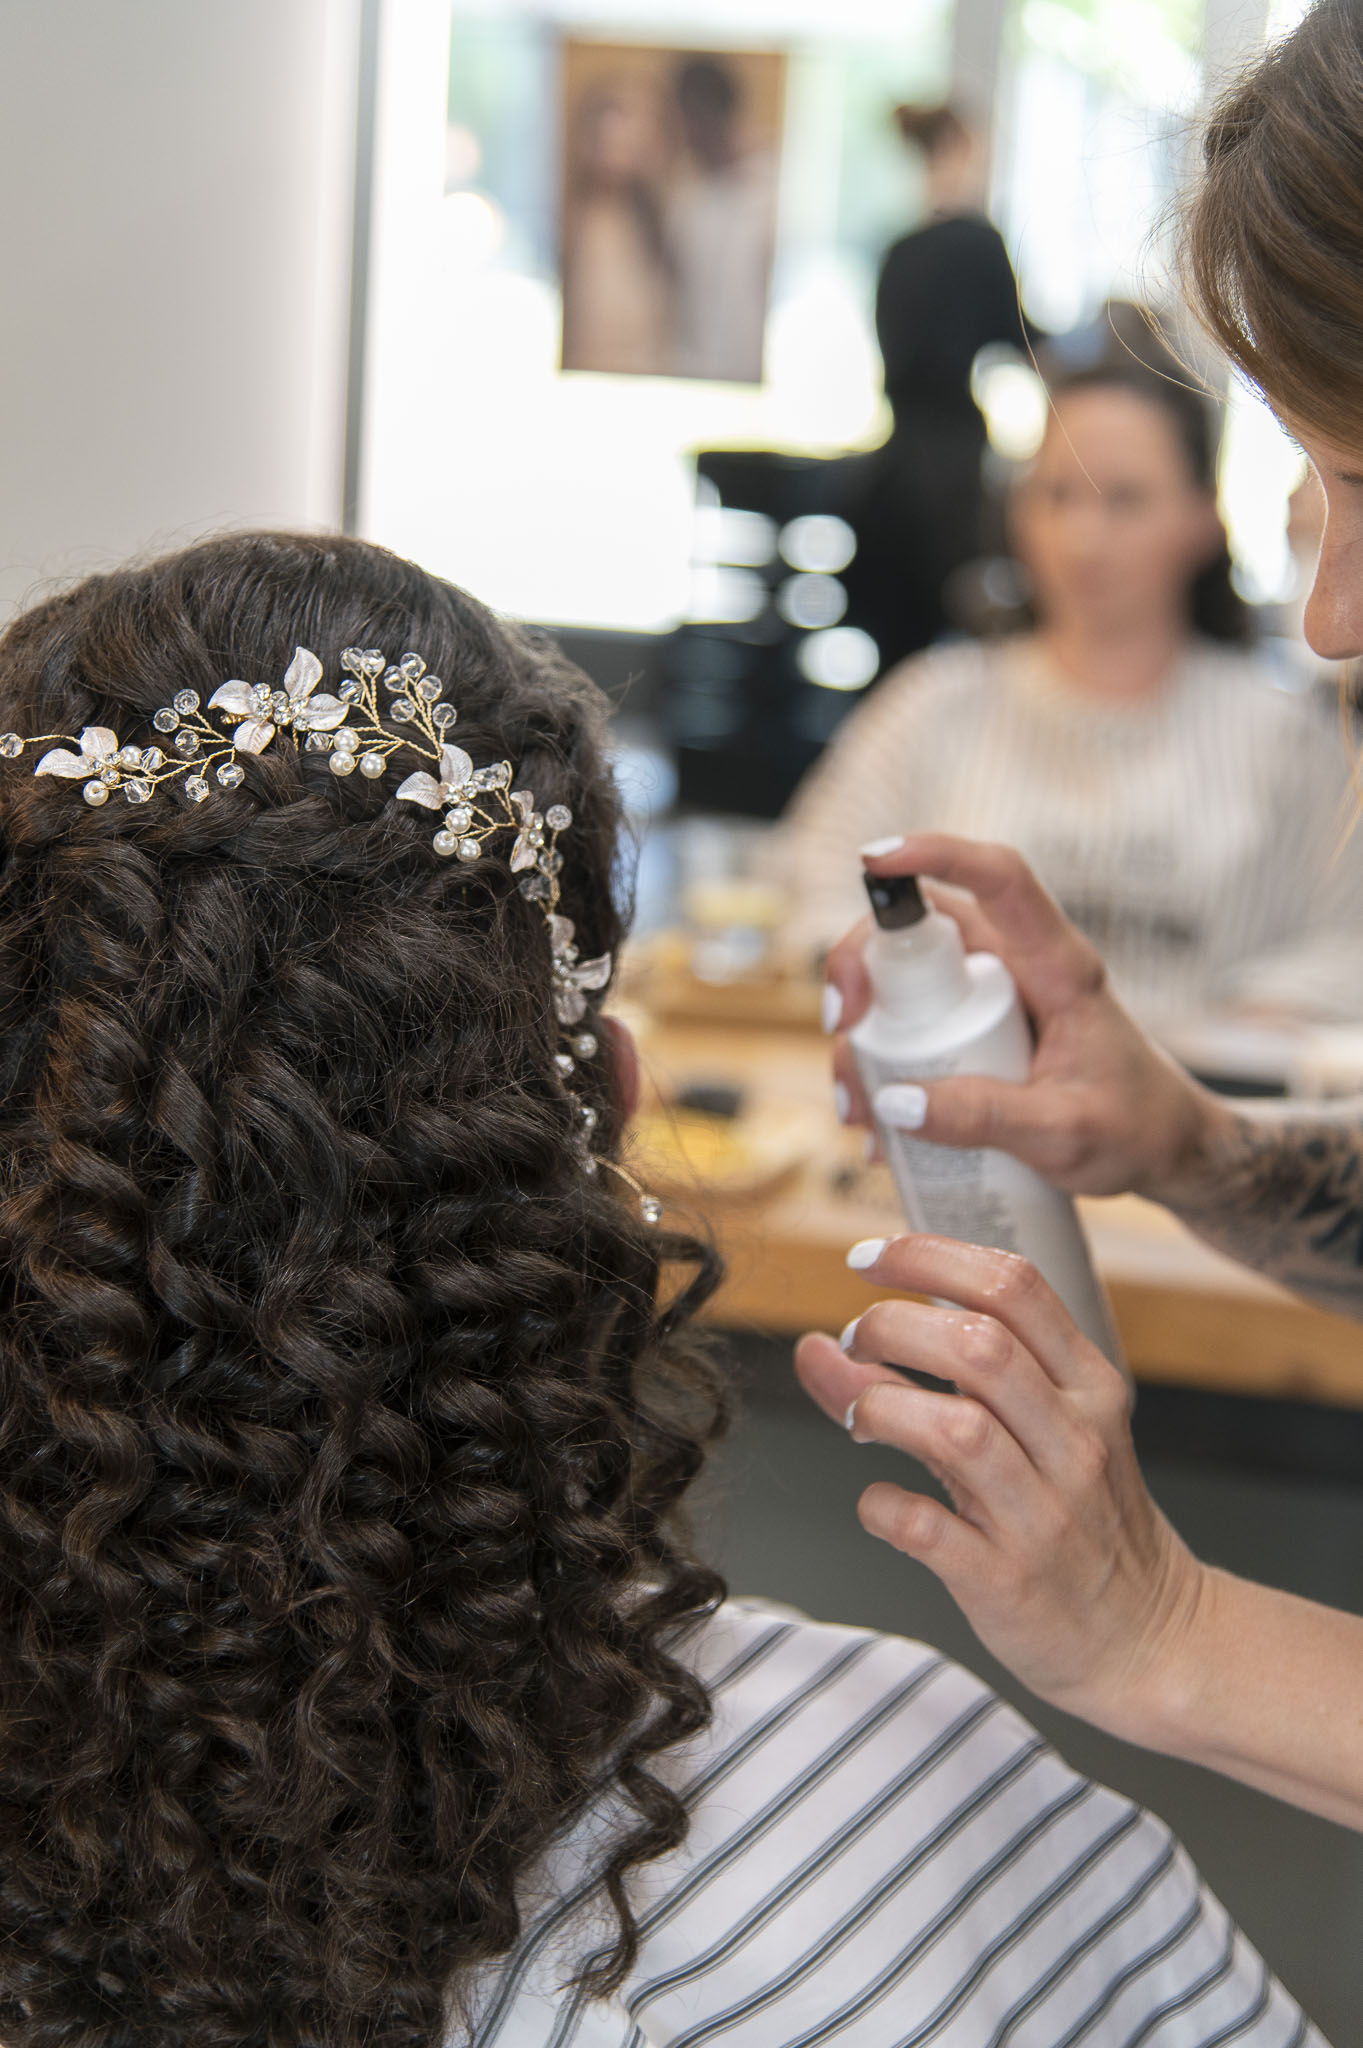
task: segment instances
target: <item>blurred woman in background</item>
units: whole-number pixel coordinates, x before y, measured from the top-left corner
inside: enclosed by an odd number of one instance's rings
[[[1022,851],[1072,919],[1102,951],[1119,994],[1145,1024],[1161,1029],[1227,1010],[1341,1020],[1363,1013],[1363,839],[1340,847],[1350,783],[1347,755],[1335,723],[1278,686],[1276,672],[1254,655],[1216,506],[1213,414],[1196,391],[1123,356],[1059,381],[1041,450],[1013,491],[1013,547],[1031,582],[1035,629],[1010,640],[945,645],[899,668],[847,723],[791,803],[778,861],[791,895],[789,938],[802,952],[827,947],[864,909],[857,847],[884,834],[928,830],[1007,841]]]
[[[1016,280],[1002,237],[986,216],[987,150],[983,134],[956,106],[944,105],[897,107],[894,120],[904,142],[922,163],[924,219],[886,251],[877,283],[874,317],[893,429],[883,447],[847,463],[847,514],[858,534],[858,552],[845,574],[851,613],[877,643],[885,669],[936,640],[948,622],[943,593],[952,573],[982,552],[986,428],[972,389],[972,367],[982,348],[1003,344],[1024,352],[1039,334],[1022,312]]]

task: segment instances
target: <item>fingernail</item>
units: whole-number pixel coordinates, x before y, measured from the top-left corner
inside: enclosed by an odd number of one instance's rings
[[[867,1130],[863,1138],[863,1153],[866,1164],[871,1164],[876,1161],[878,1148],[878,1140],[875,1132]]]
[[[833,1092],[836,1113],[839,1122],[845,1124],[849,1121],[851,1109],[850,1091],[841,1081],[834,1081]]]
[[[924,1089],[913,1084],[888,1084],[877,1091],[873,1105],[876,1116],[883,1122],[899,1129],[914,1130],[921,1128],[926,1118],[928,1099]]]
[[[843,1008],[843,998],[840,989],[832,983],[827,983],[822,991],[822,1027],[825,1034],[832,1034],[838,1028]]]
[[[843,1427],[850,1435],[854,1429],[857,1403],[855,1399],[847,1408],[843,1421]]]
[[[856,1317],[847,1323],[840,1335],[838,1341],[840,1349],[845,1353],[849,1352],[854,1341],[856,1330],[861,1317]]]
[[[871,841],[859,847],[859,854],[864,859],[875,859],[889,854],[899,849],[905,843],[902,835],[888,835]]]
[[[864,1271],[876,1263],[885,1249],[889,1239],[882,1237],[868,1239],[859,1241],[852,1246],[846,1256],[846,1265],[854,1271]]]

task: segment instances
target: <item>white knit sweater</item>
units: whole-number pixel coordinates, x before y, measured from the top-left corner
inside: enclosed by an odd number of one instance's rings
[[[1363,1020],[1363,830],[1343,840],[1353,807],[1348,749],[1328,713],[1283,691],[1252,654],[1196,642],[1156,699],[1135,706],[1096,703],[1052,670],[1034,640],[947,645],[900,666],[850,720],[797,793],[777,840],[776,863],[793,899],[788,937],[801,949],[825,947],[866,911],[858,846],[886,833],[933,829],[1010,843],[1022,851],[1074,921],[1098,943],[1123,998],[1147,1024],[1160,1025],[1244,1005],[1271,1006],[1316,1019]]]

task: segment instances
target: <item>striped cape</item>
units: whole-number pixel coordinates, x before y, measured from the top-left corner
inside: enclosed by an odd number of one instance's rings
[[[728,1604],[692,1639],[685,1653],[714,1690],[715,1718],[703,1737],[668,1754],[660,1769],[684,1795],[692,1820],[683,1846],[635,1872],[631,1888],[643,1935],[637,1961],[622,1991],[610,2001],[586,1999],[568,1983],[610,1928],[590,1878],[608,1814],[588,1814],[527,1886],[524,1938],[478,1983],[475,2048],[768,2048],[1164,2048],[1326,2048],[1323,2041],[1200,1881],[1186,1854],[1159,1820],[1071,1770],[1027,1723],[970,1675],[919,1643]]]

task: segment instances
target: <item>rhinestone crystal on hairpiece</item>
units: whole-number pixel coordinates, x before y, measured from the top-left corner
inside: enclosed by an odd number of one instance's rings
[[[101,808],[115,789],[134,807],[148,803],[163,784],[174,783],[189,805],[202,804],[217,788],[235,791],[246,779],[241,757],[259,756],[282,734],[305,752],[325,754],[331,774],[379,779],[398,750],[412,750],[430,765],[408,774],[393,793],[395,800],[441,814],[431,841],[436,856],[476,867],[499,834],[511,835],[505,859],[521,896],[541,909],[549,936],[553,1011],[568,1043],[555,1057],[555,1073],[562,1083],[599,1050],[596,1034],[580,1028],[592,995],[604,989],[613,970],[610,954],[581,960],[572,921],[558,913],[563,858],[555,842],[574,820],[566,804],[537,809],[533,791],[517,787],[512,764],[505,760],[479,765],[450,736],[459,716],[419,654],[408,651],[392,664],[380,649],[344,648],[339,659],[343,678],[334,694],[319,689],[324,665],[309,649],[298,646],[279,686],[230,678],[202,705],[198,690],[183,686],[149,720],[157,735],[172,735],[169,755],[158,746],[123,745],[109,727],[87,726],[78,736],[0,734],[0,759],[15,760],[30,746],[47,746],[33,773],[80,781],[85,804]],[[574,1143],[584,1172],[595,1172],[590,1143],[598,1114],[564,1087],[572,1110]],[[209,713],[230,726],[225,734]]]
[[[286,672],[281,691],[232,679],[220,686],[209,700],[209,708],[221,711],[238,720],[232,738],[236,751],[257,754],[264,750],[278,729],[292,730],[296,735],[315,730],[331,731],[347,717],[347,703],[337,696],[314,694],[324,671],[318,656],[299,646]],[[176,711],[184,710],[179,695],[173,700]]]

